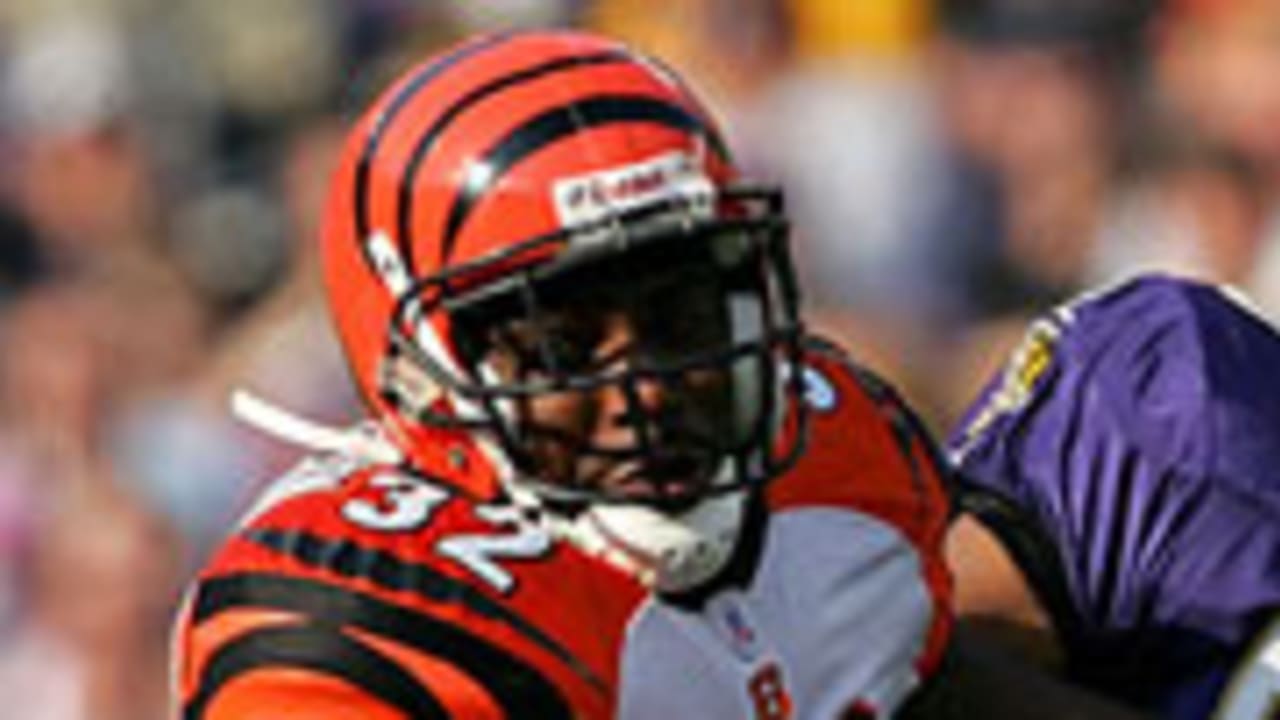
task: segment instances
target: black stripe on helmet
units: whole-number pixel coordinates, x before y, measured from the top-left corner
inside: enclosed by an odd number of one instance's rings
[[[364,148],[357,165],[353,200],[356,229],[356,239],[370,267],[374,267],[373,259],[369,255],[364,241],[369,232],[369,205],[368,201],[369,183],[373,159],[377,153],[384,134],[403,108],[428,84],[461,61],[509,41],[515,33],[507,32],[491,35],[461,46],[422,68],[408,80],[396,95],[388,101],[377,117],[365,141]]]
[[[253,630],[231,640],[217,650],[203,669],[198,692],[184,707],[183,720],[201,720],[220,691],[237,678],[256,671],[275,669],[302,669],[343,680],[402,712],[404,716],[422,720],[447,719],[449,715],[439,700],[400,665],[331,625],[307,624],[280,626]]]
[[[279,610],[300,614],[327,625],[346,626],[386,638],[448,662],[483,686],[508,717],[530,717],[567,720],[573,717],[569,705],[559,690],[539,671],[503,648],[473,634],[462,627],[382,600],[361,592],[315,580],[259,573],[245,573],[206,580],[198,589],[196,618],[206,619],[224,611],[245,608]]]
[[[415,176],[420,166],[442,134],[455,119],[468,109],[503,90],[550,75],[583,67],[619,62],[634,59],[632,54],[622,49],[589,54],[559,57],[497,78],[468,92],[443,112],[422,135],[415,146],[399,186],[397,238],[401,254],[412,275],[413,255],[410,244],[413,208],[412,197]]]
[[[482,156],[474,159],[450,210],[445,230],[441,262],[445,262],[452,254],[459,232],[473,209],[513,166],[533,153],[577,132],[590,128],[632,122],[652,123],[694,133],[705,139],[713,151],[725,161],[731,161],[728,149],[716,131],[701,118],[681,106],[645,95],[605,94],[577,99],[539,114],[512,130]]]

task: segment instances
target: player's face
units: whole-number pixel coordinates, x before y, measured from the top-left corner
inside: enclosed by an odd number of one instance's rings
[[[547,392],[517,402],[521,450],[542,481],[578,488],[605,491],[611,495],[676,507],[691,500],[706,487],[722,458],[710,449],[733,433],[733,389],[729,369],[701,364],[685,370],[672,370],[690,359],[729,345],[729,321],[715,278],[677,271],[653,280],[637,280],[622,292],[584,294],[533,319],[511,322],[495,332],[490,363],[503,379],[533,383],[554,375],[610,377],[590,389]]]

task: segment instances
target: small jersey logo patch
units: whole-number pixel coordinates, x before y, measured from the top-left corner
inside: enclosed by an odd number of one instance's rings
[[[1056,315],[1051,315],[1034,321],[1012,353],[1001,373],[999,383],[964,429],[957,458],[962,457],[998,418],[1018,412],[1028,404],[1034,391],[1052,366],[1060,337],[1071,320],[1070,313],[1061,311]]]
[[[713,624],[736,658],[745,663],[755,663],[765,654],[763,640],[755,622],[743,601],[737,593],[730,591],[713,598],[708,604],[708,611],[713,619]]]

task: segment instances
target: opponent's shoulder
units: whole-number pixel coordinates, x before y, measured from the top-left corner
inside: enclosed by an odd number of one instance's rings
[[[1198,281],[1150,273],[1088,292],[1033,321],[1001,369],[989,381],[951,437],[950,448],[965,467],[1004,452],[1007,437],[1032,438],[1016,447],[1058,447],[1070,429],[1084,427],[1083,441],[1111,444],[1123,443],[1158,464],[1176,466],[1191,474],[1202,475],[1225,456],[1243,453],[1255,465],[1280,459],[1280,446],[1239,440],[1269,435],[1241,430],[1262,430],[1280,421],[1280,403],[1269,368],[1280,361],[1280,333],[1252,311],[1238,293]]]
[[[1229,383],[1231,373],[1243,369],[1245,357],[1278,356],[1280,345],[1266,323],[1250,309],[1243,294],[1204,282],[1160,274],[1142,274],[1115,285],[1092,290],[1054,310],[1048,317],[1060,327],[1063,337],[1060,355],[1073,371],[1089,377],[1091,383],[1112,393],[1114,404],[1164,404],[1175,395],[1205,394],[1210,388],[1196,378]]]
[[[1204,402],[1222,388],[1242,388],[1242,377],[1250,381],[1261,378],[1249,369],[1280,358],[1280,336],[1251,306],[1245,294],[1227,287],[1179,277],[1153,273],[1134,276],[1119,283],[1091,290],[1058,307],[1032,325],[1032,335],[1038,325],[1053,325],[1059,339],[1054,359],[1065,371],[1079,377],[1109,396],[1108,406],[1123,411],[1142,412],[1146,406],[1158,406],[1161,410],[1178,401]]]
[[[801,369],[808,417],[808,435],[803,451],[793,466],[769,487],[770,507],[776,511],[805,507],[822,507],[847,509],[878,517],[921,539],[930,538],[930,543],[947,519],[948,507],[944,488],[946,472],[932,438],[922,421],[890,383],[849,357],[838,345],[819,338],[808,341]]]

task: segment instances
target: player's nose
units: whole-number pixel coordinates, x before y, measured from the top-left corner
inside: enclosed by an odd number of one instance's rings
[[[633,429],[647,418],[649,422],[661,413],[669,401],[670,391],[665,381],[653,373],[653,363],[646,361],[646,353],[633,321],[625,315],[620,314],[609,321],[601,346],[601,355],[613,357],[608,371],[624,379],[620,382],[610,383],[601,390],[600,415],[607,427]]]

